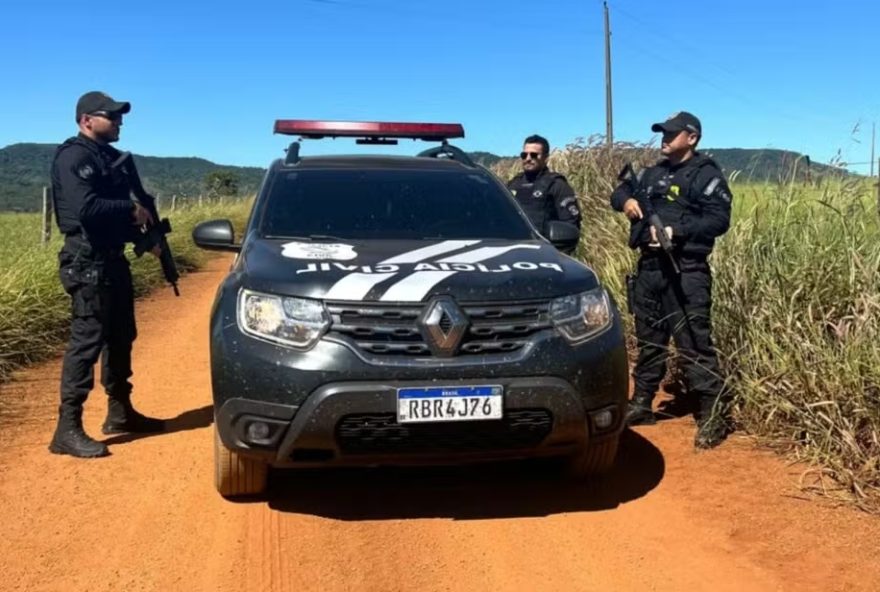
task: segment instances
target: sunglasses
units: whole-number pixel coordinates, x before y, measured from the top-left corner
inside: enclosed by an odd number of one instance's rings
[[[88,114],[93,117],[100,117],[108,120],[112,122],[120,122],[122,119],[122,114],[116,113],[109,113],[105,111],[98,111]]]
[[[543,153],[533,152],[525,152],[525,151],[520,153],[520,158],[525,161],[528,157],[536,160],[543,157]]]

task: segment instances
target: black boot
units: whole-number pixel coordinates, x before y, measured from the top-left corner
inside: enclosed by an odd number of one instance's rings
[[[627,426],[648,425],[652,425],[656,424],[656,419],[652,410],[652,397],[648,397],[640,395],[636,395],[629,401],[625,418],[625,422]]]
[[[720,401],[711,399],[701,401],[700,414],[697,420],[697,429],[694,444],[697,449],[709,449],[718,446],[732,431],[732,426],[727,405]]]
[[[62,408],[55,433],[49,447],[50,452],[57,454],[65,454],[81,458],[92,458],[108,456],[110,454],[106,445],[91,438],[83,430],[81,417],[82,409],[75,411]]]
[[[102,427],[102,433],[107,435],[125,433],[155,433],[164,431],[165,425],[164,420],[149,417],[145,416],[134,409],[128,397],[119,398],[112,397],[108,399],[108,411],[106,419]]]

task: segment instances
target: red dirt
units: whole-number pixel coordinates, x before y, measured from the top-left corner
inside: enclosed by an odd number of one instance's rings
[[[171,419],[167,434],[107,437],[113,456],[88,461],[49,454],[46,447],[54,427],[60,359],[26,370],[0,391],[10,416],[3,418],[0,433],[0,568],[7,590],[169,591],[316,590],[709,590],[880,591],[880,519],[818,500],[805,500],[795,486],[803,467],[791,467],[771,453],[756,450],[749,439],[735,435],[716,450],[696,454],[692,447],[693,421],[687,417],[626,433],[617,468],[601,485],[577,486],[558,479],[546,465],[528,463],[472,468],[295,472],[273,478],[271,493],[262,500],[245,503],[225,501],[214,491],[207,317],[215,290],[230,261],[218,258],[205,271],[184,277],[179,300],[166,289],[137,305],[140,335],[135,345],[135,401],[144,412]],[[97,437],[105,408],[103,393],[94,392],[86,406],[85,425]]]

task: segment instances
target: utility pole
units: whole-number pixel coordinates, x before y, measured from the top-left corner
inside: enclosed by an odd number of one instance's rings
[[[875,149],[875,139],[876,123],[872,123],[872,140],[871,147],[870,170],[870,177],[874,176]],[[880,173],[880,170],[877,171]]]
[[[877,200],[878,214],[880,214],[880,178],[878,178],[878,181],[876,185],[877,187]],[[878,176],[880,176],[880,160],[878,160]],[[872,164],[872,169],[873,167],[873,162]]]
[[[606,89],[606,141],[609,149],[613,148],[613,128],[612,105],[611,58],[611,50],[609,16],[607,1],[603,2],[604,12],[605,44],[605,67]]]

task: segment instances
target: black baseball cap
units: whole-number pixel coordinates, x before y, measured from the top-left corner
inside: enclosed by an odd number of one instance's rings
[[[657,123],[653,124],[651,130],[654,132],[674,132],[687,131],[702,136],[701,124],[698,118],[689,112],[682,111],[671,116],[665,121],[661,123]]]
[[[91,91],[82,95],[79,99],[76,106],[76,120],[78,123],[83,114],[88,114],[102,111],[111,114],[127,114],[131,108],[130,102],[118,102],[105,93],[98,91]]]

